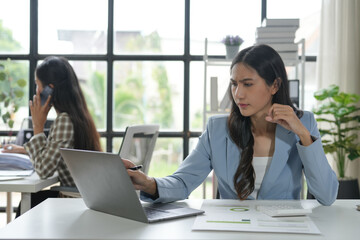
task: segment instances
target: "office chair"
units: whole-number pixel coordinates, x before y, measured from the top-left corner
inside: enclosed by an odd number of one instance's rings
[[[17,145],[21,145],[21,146],[25,143],[29,141],[34,134],[33,131],[32,122],[32,118],[31,116],[29,117],[24,118],[21,124],[20,129],[16,137],[15,144]],[[47,119],[44,126],[44,132],[46,136],[48,136],[50,128],[54,121],[54,119]]]
[[[147,174],[149,170],[150,163],[155,146],[155,144],[159,134],[159,125],[134,125],[126,127],[125,135],[120,148],[119,152],[120,158],[131,160],[134,164],[139,165],[143,165],[142,171]]]
[[[299,108],[299,80],[288,80],[289,84],[289,92],[290,98],[293,104],[298,108]]]

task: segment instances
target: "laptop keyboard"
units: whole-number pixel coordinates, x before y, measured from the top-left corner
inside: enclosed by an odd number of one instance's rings
[[[170,214],[170,212],[162,210],[149,207],[145,207],[143,208],[145,212],[145,213],[149,219],[154,217],[159,216],[160,213],[162,215],[168,213]]]

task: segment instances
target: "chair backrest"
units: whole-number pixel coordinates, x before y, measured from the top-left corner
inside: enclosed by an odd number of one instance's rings
[[[142,171],[147,174],[149,170],[150,163],[155,146],[155,144],[159,134],[159,125],[135,125],[126,127],[125,135],[120,148],[119,153],[120,157],[126,159],[131,160],[134,164],[139,165],[143,165]]]
[[[31,117],[27,117],[23,119],[20,129],[16,137],[16,139],[15,144],[19,145],[23,145],[25,143],[29,141],[34,134],[33,133],[32,119]],[[47,119],[44,126],[44,132],[47,137],[51,126],[54,121],[54,119]]]
[[[299,108],[299,80],[289,80],[289,92],[290,98],[293,104],[296,105],[297,108]]]

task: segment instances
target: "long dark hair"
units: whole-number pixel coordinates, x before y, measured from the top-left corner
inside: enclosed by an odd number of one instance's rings
[[[235,57],[232,62],[230,69],[231,71],[235,64],[241,63],[256,70],[259,76],[264,79],[267,85],[271,86],[276,79],[278,86],[278,91],[272,96],[272,103],[277,103],[291,106],[299,118],[301,117],[303,112],[297,109],[290,100],[287,73],[283,61],[277,52],[272,48],[266,45],[255,45],[242,50]],[[252,193],[254,189],[255,173],[252,164],[254,140],[251,129],[251,122],[250,117],[243,117],[233,98],[232,99],[232,105],[230,115],[228,118],[228,127],[230,136],[235,144],[242,150],[239,165],[233,179],[235,188],[239,199],[244,200]],[[229,96],[232,96],[230,84],[229,86]]]
[[[53,56],[50,56],[45,58],[43,62],[36,67],[35,74],[44,87],[50,84],[54,85],[54,89],[51,100],[54,107],[58,113],[67,112],[73,124],[74,130],[74,148],[79,149],[101,151],[100,138],[95,126],[94,122],[88,110],[84,96],[80,87],[78,79],[72,67],[66,58]]]

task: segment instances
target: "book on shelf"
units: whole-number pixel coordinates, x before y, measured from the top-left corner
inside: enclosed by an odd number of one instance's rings
[[[220,103],[219,108],[221,111],[225,111],[230,109],[231,107],[231,99],[229,95],[229,92],[228,87]]]
[[[217,77],[211,77],[210,80],[210,107],[211,111],[218,111],[218,81]]]
[[[297,19],[273,19],[267,18],[263,20],[262,25],[263,26],[292,26],[299,27],[300,23],[300,21],[297,17]]]
[[[260,44],[264,44],[281,43],[294,43],[295,39],[295,37],[291,37],[289,38],[256,38],[256,43]]]
[[[285,32],[287,31],[281,32],[262,32],[256,31],[256,38],[295,38],[295,31],[291,31]]]
[[[259,33],[276,32],[297,32],[295,31],[299,28],[297,27],[257,27],[256,30]]]
[[[267,43],[267,45],[271,46],[273,49],[279,52],[283,51],[284,52],[298,51],[298,45],[295,43]]]

